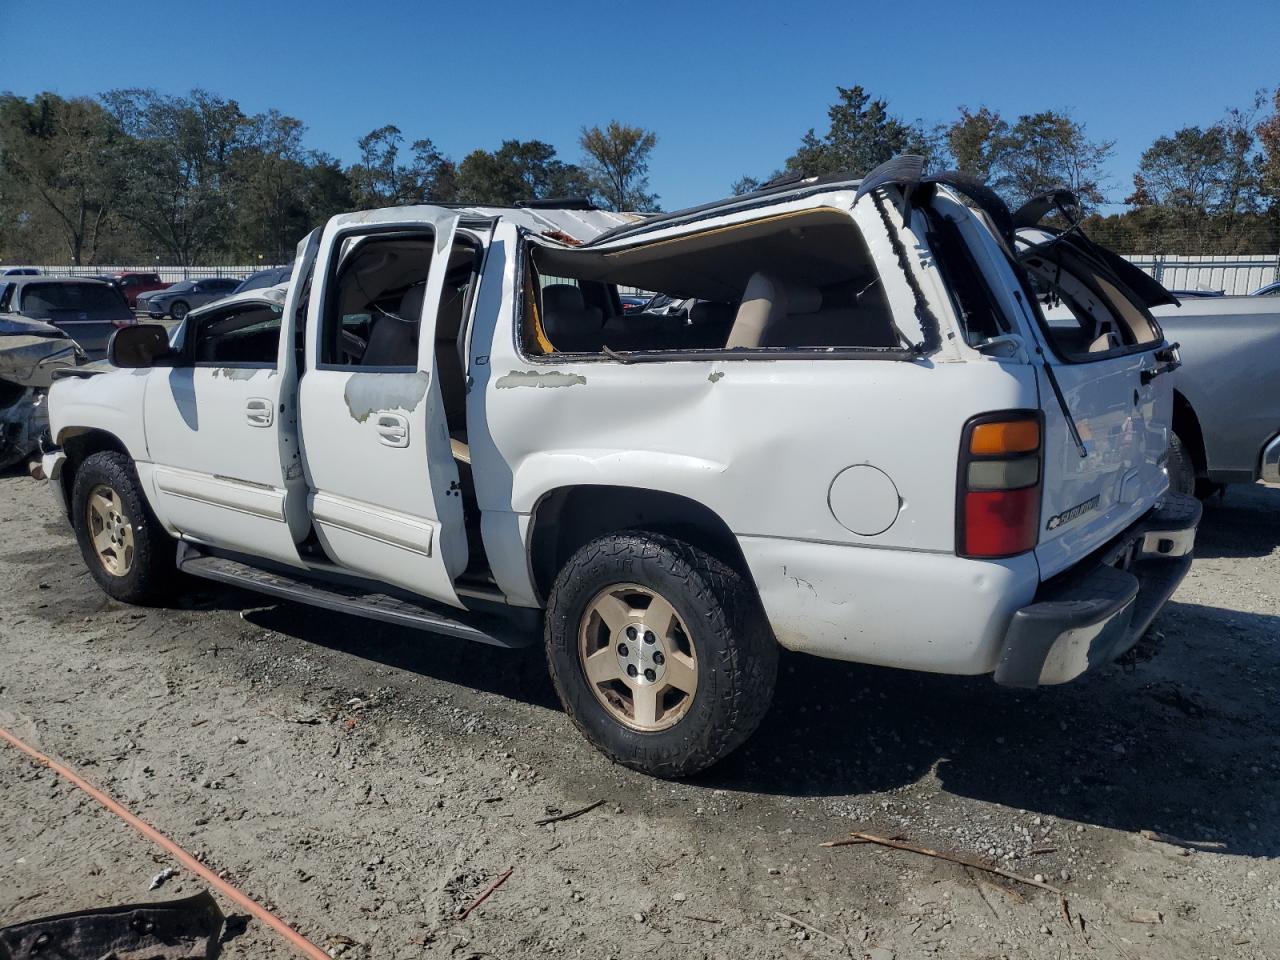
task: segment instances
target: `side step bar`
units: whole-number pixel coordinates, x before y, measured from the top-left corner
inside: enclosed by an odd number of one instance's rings
[[[424,601],[416,602],[333,582],[318,582],[302,575],[264,569],[230,558],[210,555],[189,543],[179,542],[176,566],[184,573],[292,601],[411,628],[511,649],[528,646],[539,638],[539,633],[530,623],[522,624],[519,618],[459,610]]]

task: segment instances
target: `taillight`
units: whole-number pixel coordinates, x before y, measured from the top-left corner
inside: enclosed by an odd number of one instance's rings
[[[957,554],[968,557],[994,558],[1011,556],[1034,549],[1038,538],[1042,475],[1042,417],[1037,411],[1008,411],[975,416],[964,426],[959,463],[957,513]]]

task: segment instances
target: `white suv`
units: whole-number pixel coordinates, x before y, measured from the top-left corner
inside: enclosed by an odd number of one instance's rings
[[[919,162],[905,157],[860,180],[806,180],[644,221],[587,209],[405,207],[337,216],[301,243],[290,285],[242,294],[191,313],[170,342],[158,326],[119,331],[110,372],[83,371],[54,385],[46,473],[71,515],[88,566],[107,594],[132,603],[160,596],[175,569],[308,603],[498,645],[530,643],[542,622],[550,670],[566,710],[585,735],[614,760],[661,776],[685,775],[713,763],[747,739],[769,707],[779,646],[817,656],[953,674],[988,674],[1017,687],[1063,682],[1130,649],[1189,568],[1199,503],[1168,493],[1169,377],[1178,360],[1147,308],[1168,294],[1073,228],[1061,233],[1036,225],[1043,208],[1010,213],[991,193],[957,176],[924,177]],[[679,303],[663,312],[623,312],[618,288],[656,291]]]

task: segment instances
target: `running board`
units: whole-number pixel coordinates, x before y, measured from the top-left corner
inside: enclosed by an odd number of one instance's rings
[[[267,570],[229,558],[206,554],[189,543],[179,543],[177,566],[184,573],[296,602],[406,627],[511,649],[528,646],[539,637],[536,628],[496,615],[471,612],[364,591],[354,586],[329,582],[319,583],[301,576]]]

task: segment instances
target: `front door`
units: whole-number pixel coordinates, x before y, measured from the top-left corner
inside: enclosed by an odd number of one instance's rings
[[[453,579],[466,567],[468,555],[458,469],[453,460],[434,347],[437,311],[454,251],[458,215],[446,209],[423,207],[336,218],[326,229],[317,264],[318,295],[313,297],[308,313],[305,369],[300,382],[300,431],[311,515],[316,533],[330,560],[354,573],[457,606]]]
[[[186,538],[209,545],[300,566],[296,544],[306,537],[307,521],[302,473],[288,451],[296,449],[284,411],[291,400],[280,365],[283,296],[264,296],[187,318],[182,345],[183,361],[175,367],[150,369],[144,405],[146,433],[157,500],[157,511]]]

